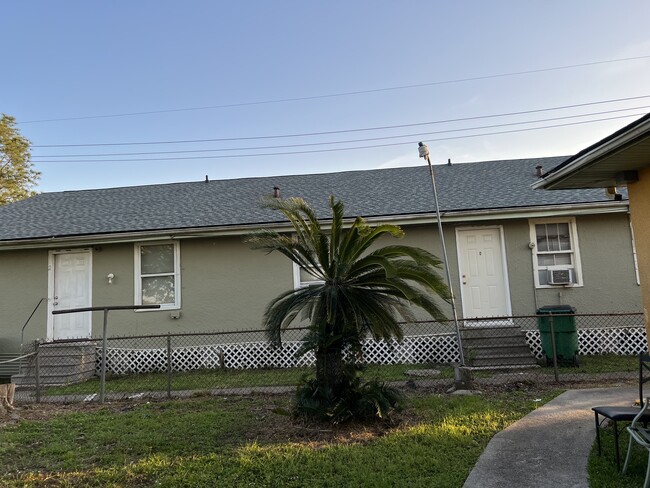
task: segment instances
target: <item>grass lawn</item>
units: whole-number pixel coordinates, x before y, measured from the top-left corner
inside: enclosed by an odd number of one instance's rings
[[[314,368],[300,368],[278,369],[226,370],[200,370],[182,373],[173,373],[171,385],[171,390],[191,390],[233,388],[244,388],[260,386],[288,386],[297,385],[302,376],[313,372]],[[123,376],[108,376],[106,383],[106,393],[127,392],[167,391],[167,373],[152,373]],[[378,379],[384,381],[397,381],[409,379],[404,373],[408,370],[433,368],[427,364],[400,365],[369,365],[362,375],[368,379]],[[94,378],[83,383],[59,387],[52,387],[45,390],[46,395],[89,394],[99,392],[99,378]],[[449,366],[435,367],[441,371],[440,377],[447,378],[453,378],[453,369]]]
[[[126,486],[201,487],[207,486],[308,487],[460,487],[492,436],[539,405],[534,398],[547,401],[557,393],[512,391],[475,397],[452,397],[434,394],[412,397],[407,408],[396,416],[391,424],[331,426],[302,423],[275,412],[290,405],[288,397],[258,396],[231,398],[198,398],[153,403],[67,406],[32,405],[18,411],[24,418],[36,418],[1,427],[0,436],[0,485],[5,486]]]
[[[615,452],[612,428],[610,427],[601,430],[602,456],[598,455],[597,447],[595,442],[591,452],[588,464],[588,474],[591,488],[637,488],[643,485],[648,459],[648,452],[637,444],[633,444],[632,457],[626,475],[618,472],[615,460]],[[624,429],[619,438],[621,457],[621,468],[624,464],[629,438],[627,433]]]
[[[580,367],[570,367],[559,365],[558,369],[560,375],[590,374],[595,373],[630,372],[638,372],[639,368],[639,361],[638,356],[625,356],[613,354],[604,354],[600,355],[579,355]],[[553,374],[553,367],[541,368],[547,374]]]

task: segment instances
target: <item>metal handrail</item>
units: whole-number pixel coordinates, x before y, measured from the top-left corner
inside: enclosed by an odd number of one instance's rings
[[[52,315],[75,313],[84,312],[103,311],[102,353],[100,376],[100,395],[99,400],[103,405],[105,398],[105,387],[106,365],[107,338],[108,322],[108,312],[112,310],[130,310],[153,309],[161,309],[159,304],[154,305],[138,305],[116,306],[92,307],[87,307],[52,311]]]
[[[21,332],[21,351],[24,344],[24,331],[26,327],[40,306],[43,301],[47,301],[48,300],[45,296],[39,300],[39,301],[35,308],[34,308],[32,312],[25,323],[22,327]]]
[[[24,355],[8,360],[0,361],[0,364],[4,364],[9,363],[23,359],[29,357],[34,356],[37,354],[34,352],[32,353],[31,353]]]

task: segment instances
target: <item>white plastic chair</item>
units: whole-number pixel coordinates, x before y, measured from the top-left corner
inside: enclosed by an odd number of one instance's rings
[[[643,407],[626,429],[630,436],[627,453],[623,469],[623,473],[626,472],[629,462],[633,441],[645,448],[649,454],[645,480],[643,488],[648,488],[650,485],[650,430],[644,425],[643,418],[650,405],[650,397],[647,397]]]

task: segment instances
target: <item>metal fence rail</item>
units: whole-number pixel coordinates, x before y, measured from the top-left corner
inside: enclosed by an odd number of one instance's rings
[[[284,392],[292,390],[304,375],[314,374],[314,354],[297,356],[306,328],[292,328],[282,333],[282,347],[275,347],[269,343],[264,330],[115,337],[69,340],[36,344],[17,382],[17,398],[21,401],[79,401],[100,400],[102,391],[99,378],[105,375],[105,396],[108,400],[130,397],[169,397],[190,395],[202,391],[230,394],[256,392]],[[544,315],[485,318],[460,321],[465,366],[478,386],[526,381],[536,385],[557,382],[602,382],[634,379],[637,369],[636,354],[648,349],[643,313],[618,313],[614,314]],[[459,362],[458,340],[452,322],[424,322],[403,323],[404,340],[377,341],[369,337],[363,342],[362,355],[353,360],[365,367],[362,375],[410,387],[433,387],[448,388],[454,381],[454,368]]]

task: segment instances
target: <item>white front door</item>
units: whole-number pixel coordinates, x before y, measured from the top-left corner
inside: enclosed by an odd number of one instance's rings
[[[511,310],[505,259],[505,250],[503,246],[502,231],[501,227],[476,227],[474,228],[457,229],[457,237],[463,313],[465,318],[497,317],[511,316]],[[471,321],[466,325],[472,325]]]
[[[51,311],[87,307],[91,307],[91,252],[87,250],[55,252],[50,253],[50,295],[48,319],[48,339],[86,338],[91,336],[92,328],[91,312],[87,312],[52,315]]]

